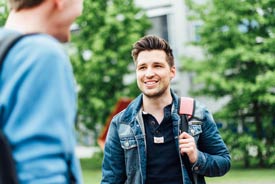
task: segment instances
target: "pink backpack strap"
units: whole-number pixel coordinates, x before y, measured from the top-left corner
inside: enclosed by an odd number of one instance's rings
[[[195,101],[193,98],[187,97],[180,97],[179,100],[180,100],[179,105],[179,114],[182,115],[187,115],[188,119],[192,117],[194,113]]]
[[[193,98],[187,97],[180,97],[179,100],[179,108],[178,112],[180,117],[180,133],[183,132],[189,132],[189,127],[188,123],[189,119],[193,116],[195,107],[195,101]],[[187,172],[192,182],[190,183],[194,183],[193,174],[189,160],[189,159],[186,153],[182,157],[184,165],[186,166]]]

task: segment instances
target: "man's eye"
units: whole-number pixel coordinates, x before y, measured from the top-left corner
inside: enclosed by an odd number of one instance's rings
[[[137,70],[143,70],[147,67],[142,66],[137,68],[139,69]]]

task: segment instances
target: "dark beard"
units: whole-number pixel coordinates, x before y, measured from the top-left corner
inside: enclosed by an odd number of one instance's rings
[[[163,95],[167,89],[166,87],[165,89],[163,89],[159,91],[158,92],[153,94],[148,94],[144,93],[142,94],[148,98],[155,99],[157,99],[163,96]]]

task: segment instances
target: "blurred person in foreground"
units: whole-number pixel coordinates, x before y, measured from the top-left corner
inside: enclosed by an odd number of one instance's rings
[[[133,45],[132,55],[136,68],[137,85],[141,91],[140,95],[130,103],[128,107],[114,117],[109,128],[104,150],[104,156],[102,170],[102,184],[112,183],[147,184],[188,184],[193,183],[200,184],[205,183],[204,176],[214,177],[223,175],[229,171],[231,163],[230,155],[226,146],[219,133],[216,125],[209,111],[200,103],[196,102],[195,114],[189,122],[189,128],[190,132],[181,132],[180,127],[180,117],[178,113],[178,97],[170,87],[171,80],[175,77],[176,72],[172,50],[165,40],[156,36],[149,35],[142,38]],[[188,162],[184,162],[184,156],[187,156]]]
[[[6,57],[1,68],[0,97],[0,125],[11,146],[19,183],[24,184],[73,183],[82,184],[82,179],[80,165],[75,153],[75,147],[76,143],[75,134],[76,99],[75,82],[70,61],[61,43],[69,41],[70,37],[70,27],[74,20],[82,13],[83,5],[83,0],[8,0],[10,11],[5,26],[0,29],[0,37],[8,37],[10,32],[17,32],[23,34],[32,34],[21,39],[11,48]]]

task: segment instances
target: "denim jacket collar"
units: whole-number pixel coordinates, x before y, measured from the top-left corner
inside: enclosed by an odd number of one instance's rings
[[[138,114],[138,113],[142,113],[139,111],[142,111],[142,100],[143,94],[141,94],[133,100],[125,110],[125,111],[122,116],[121,119],[123,122],[128,123],[133,122],[134,120]],[[173,100],[172,110],[172,114],[176,113],[177,115],[178,107],[178,96],[174,93],[172,89],[170,89]]]

